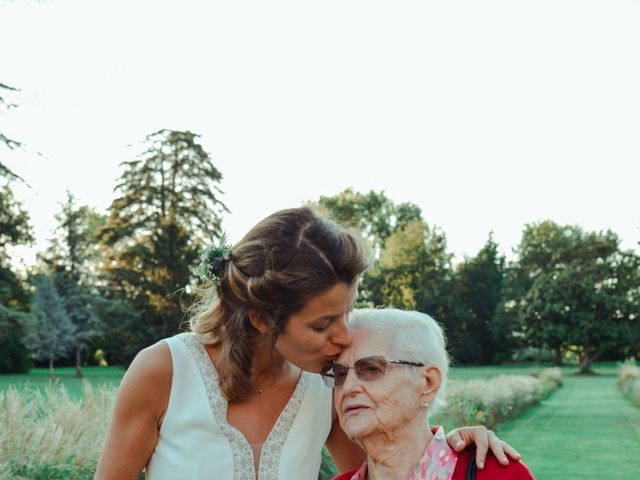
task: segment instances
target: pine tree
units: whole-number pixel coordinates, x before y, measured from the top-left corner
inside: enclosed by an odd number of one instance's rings
[[[0,161],[0,177],[2,177],[11,180],[22,180],[22,179]],[[0,143],[3,144],[10,149],[14,149],[20,147],[21,143],[8,137],[0,131]],[[10,109],[16,107],[17,105],[9,101],[4,97],[0,95],[0,109]],[[16,88],[0,83],[0,91],[11,92],[17,91]]]
[[[100,216],[87,206],[76,206],[75,199],[71,193],[67,191],[67,200],[62,206],[62,211],[56,215],[58,226],[49,248],[40,258],[45,264],[48,271],[55,274],[54,281],[56,289],[62,300],[66,312],[74,326],[74,332],[69,339],[70,345],[75,354],[76,376],[81,377],[82,352],[101,334],[101,322],[95,308],[96,302],[103,301],[97,294],[96,281],[97,277],[94,273],[98,270],[97,252],[95,248],[97,232],[100,224]]]
[[[52,278],[46,274],[38,278],[32,309],[34,320],[33,331],[29,336],[27,343],[31,346],[37,360],[48,361],[50,377],[53,378],[53,369],[55,361],[67,355],[71,346],[70,339],[74,332],[74,327],[54,286]]]
[[[132,340],[138,342],[138,348],[177,332],[183,316],[183,302],[189,303],[188,295],[182,293],[193,280],[192,270],[204,245],[213,243],[221,234],[221,213],[229,211],[219,197],[221,193],[219,186],[223,176],[214,165],[209,155],[197,141],[198,136],[188,131],[160,130],[146,138],[147,149],[134,160],[123,163],[124,171],[115,189],[119,196],[112,202],[108,221],[101,234],[104,248],[109,252],[105,275],[105,280],[112,296],[130,303],[140,312],[140,323],[135,325],[136,331],[129,332]],[[118,328],[114,325],[106,328]]]

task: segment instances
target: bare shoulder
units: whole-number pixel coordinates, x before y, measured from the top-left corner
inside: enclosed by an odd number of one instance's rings
[[[171,355],[168,345],[164,342],[160,342],[139,352],[122,379],[117,395],[110,425],[94,478],[98,480],[136,480],[151,456],[158,440],[158,432],[168,404],[173,373]]]
[[[165,342],[161,341],[140,351],[136,356],[124,376],[117,397],[125,397],[132,407],[144,405],[144,408],[154,407],[157,413],[164,413],[170,393],[173,369],[170,349]]]

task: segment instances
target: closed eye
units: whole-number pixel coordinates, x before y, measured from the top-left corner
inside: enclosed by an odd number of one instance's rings
[[[327,318],[324,322],[320,324],[312,325],[311,328],[316,331],[319,332],[325,331],[329,326],[331,322],[331,319]]]

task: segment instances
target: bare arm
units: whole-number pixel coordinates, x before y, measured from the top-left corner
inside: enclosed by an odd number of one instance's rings
[[[98,465],[94,480],[137,480],[142,470],[148,462],[158,440],[159,428],[167,406],[171,387],[172,365],[169,348],[164,342],[160,342],[144,350],[137,355],[123,378],[117,394],[112,418]]]
[[[334,404],[332,407],[332,428],[326,442],[326,446],[336,466],[340,472],[344,472],[350,470],[363,463],[366,458],[365,452],[356,444],[349,439],[340,426]]]

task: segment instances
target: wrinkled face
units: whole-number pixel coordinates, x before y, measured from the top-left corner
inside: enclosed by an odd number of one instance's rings
[[[388,364],[385,375],[381,378],[369,381],[359,379],[351,368],[343,385],[334,389],[334,399],[341,426],[349,438],[357,440],[377,432],[385,432],[391,435],[410,423],[420,419],[419,412],[424,401],[425,381],[423,375],[408,375],[407,368],[421,368]],[[367,357],[381,355],[389,359],[396,359],[389,345],[389,339],[380,334],[357,330],[352,333],[351,344],[343,350],[336,362],[352,367],[357,360]]]
[[[357,293],[357,284],[350,285],[340,282],[321,294],[311,297],[302,309],[290,317],[284,330],[277,338],[275,345],[276,351],[287,360],[303,370],[319,373],[336,359],[344,347],[350,343],[350,337],[347,325],[348,314],[353,307]]]

